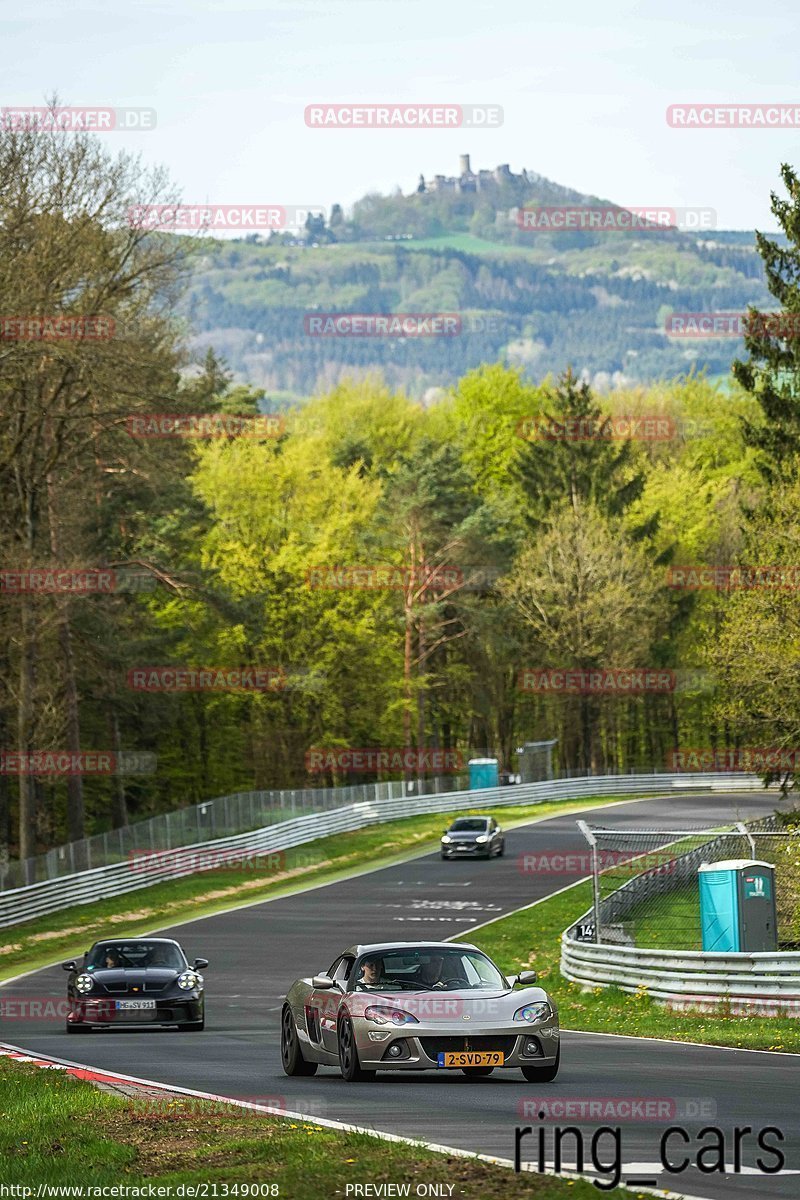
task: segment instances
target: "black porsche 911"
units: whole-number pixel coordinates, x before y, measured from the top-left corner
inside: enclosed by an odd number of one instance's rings
[[[95,943],[85,956],[80,966],[74,961],[62,962],[62,968],[70,973],[67,992],[69,1007],[65,1030],[70,1034],[90,1032],[93,1028],[175,1026],[180,1030],[202,1031],[204,1027],[204,982],[200,970],[208,966],[208,959],[196,958],[190,968],[182,947],[175,940],[159,938],[106,940]]]

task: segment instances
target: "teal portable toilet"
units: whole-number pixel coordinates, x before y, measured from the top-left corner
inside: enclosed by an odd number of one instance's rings
[[[777,951],[777,929],[773,865],[755,860],[727,860],[714,863],[704,863],[698,868],[702,945],[703,951],[734,952]]]
[[[470,790],[489,788],[499,787],[498,760],[493,758],[469,759]]]

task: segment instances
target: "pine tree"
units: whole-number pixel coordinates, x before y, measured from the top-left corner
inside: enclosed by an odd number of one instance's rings
[[[774,321],[750,308],[745,343],[749,357],[746,362],[736,360],[732,367],[734,377],[759,402],[764,421],[743,423],[746,441],[760,451],[759,467],[767,479],[784,479],[797,474],[800,456],[800,179],[788,165],[782,164],[781,175],[788,194],[788,201],[771,192],[771,209],[788,241],[785,247],[756,231],[756,244],[764,265],[768,288],[781,307],[781,317]]]
[[[604,416],[587,383],[579,382],[569,369],[559,380],[551,395],[549,410],[534,417],[529,426],[519,429],[526,443],[519,456],[515,470],[527,502],[527,521],[535,529],[555,507],[567,502],[575,509],[590,503],[608,517],[619,516],[641,495],[645,476],[635,463],[631,441],[612,441],[610,419]]]

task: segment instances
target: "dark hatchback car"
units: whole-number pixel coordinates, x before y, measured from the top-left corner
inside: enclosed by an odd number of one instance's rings
[[[178,1030],[201,1031],[204,1027],[204,982],[200,970],[208,966],[208,959],[196,958],[191,968],[179,943],[170,939],[142,938],[108,940],[95,943],[85,956],[80,966],[74,961],[63,962],[62,968],[70,973],[67,992],[69,1008],[66,1020],[66,1032],[72,1034],[89,1032],[94,1028],[177,1026]]]
[[[441,839],[441,859],[476,857],[484,857],[503,856],[505,843],[503,831],[494,818],[483,816],[458,817],[445,832]]]

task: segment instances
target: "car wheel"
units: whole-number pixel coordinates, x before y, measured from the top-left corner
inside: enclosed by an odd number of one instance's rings
[[[66,1022],[65,1027],[67,1034],[86,1034],[91,1032],[91,1026]]]
[[[444,860],[448,857],[443,851],[440,855],[441,859]]]
[[[290,1006],[286,1005],[283,1009],[281,1023],[281,1056],[284,1073],[289,1076],[312,1076],[316,1073],[318,1064],[306,1061],[303,1057]]]
[[[376,1077],[376,1070],[366,1071],[360,1065],[352,1022],[347,1016],[340,1020],[338,1028],[338,1046],[340,1069],[342,1077],[346,1082],[371,1081]]]
[[[505,846],[504,842],[505,841],[501,842],[498,851],[498,857],[502,857],[504,854],[504,850]]]
[[[539,1083],[550,1082],[554,1080],[558,1074],[560,1063],[560,1045],[555,1060],[552,1065],[545,1067],[522,1067],[522,1073],[527,1081]]]
[[[464,1075],[470,1078],[476,1078],[490,1076],[495,1068],[491,1066],[480,1067],[461,1068]]]

